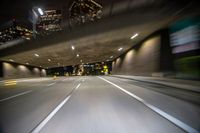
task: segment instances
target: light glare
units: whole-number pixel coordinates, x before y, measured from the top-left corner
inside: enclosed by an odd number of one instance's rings
[[[71,46],[72,50],[75,50],[75,47],[73,46]]]
[[[14,60],[13,59],[9,59],[9,61],[14,62]]]
[[[131,38],[132,39],[136,38],[138,35],[138,33],[134,34]]]
[[[38,12],[41,14],[39,15],[43,15],[44,14],[41,8],[38,8]]]
[[[122,47],[118,49],[118,51],[122,51],[124,49]]]
[[[39,55],[37,54],[33,54],[37,57],[39,57]]]

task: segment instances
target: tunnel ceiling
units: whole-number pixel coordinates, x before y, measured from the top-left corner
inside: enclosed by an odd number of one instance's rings
[[[149,35],[159,29],[168,25],[175,19],[181,16],[176,14],[183,8],[171,8],[170,2],[169,5],[162,9],[162,10],[155,6],[156,5],[140,10],[135,10],[128,13],[129,18],[126,13],[121,14],[103,18],[99,21],[93,24],[89,24],[88,28],[84,25],[74,29],[71,31],[67,31],[66,34],[52,36],[44,43],[49,43],[49,45],[43,45],[44,40],[40,42],[36,40],[37,46],[33,43],[27,43],[28,46],[22,50],[17,51],[17,49],[20,49],[20,45],[16,46],[16,52],[14,47],[6,51],[6,48],[0,55],[0,59],[4,61],[10,61],[11,59],[15,62],[23,64],[29,63],[27,64],[34,66],[40,66],[44,68],[48,68],[62,66],[75,65],[83,63],[90,63],[95,62],[110,61],[117,57],[126,51]],[[121,11],[117,7],[121,1],[117,1],[113,8],[117,11]],[[52,38],[59,38],[62,37],[61,41],[51,42]],[[136,33],[140,34],[135,39],[131,40],[130,37]],[[122,47],[123,48],[122,52],[117,50]],[[75,50],[71,49],[72,44],[75,48]],[[38,54],[39,56],[38,58],[33,54]],[[85,34],[85,33],[92,31],[90,34]],[[21,47],[26,47],[24,43]],[[144,3],[148,1],[143,0]],[[76,57],[78,53],[80,56]],[[106,7],[103,12],[105,12]],[[75,37],[70,37],[74,35]],[[132,2],[132,6],[134,5]],[[135,3],[136,5],[139,3]],[[113,58],[109,57],[113,56]]]
[[[74,40],[66,41],[57,43],[57,44],[44,47],[26,51],[14,54],[9,55],[1,58],[1,60],[9,61],[11,59],[19,63],[24,64],[29,63],[29,65],[40,66],[46,68],[62,66],[75,65],[83,63],[101,62],[106,61],[110,61],[117,57],[129,49],[134,45],[143,39],[154,31],[166,24],[165,20],[164,22],[160,22],[156,24],[154,23],[143,25],[133,26],[116,30],[106,32],[99,34],[92,35]],[[130,38],[135,32],[136,30],[139,36],[132,40]],[[123,48],[122,52],[117,50],[122,47]],[[71,48],[72,44],[75,48],[73,51]],[[33,54],[38,54],[39,56],[38,58]],[[81,56],[77,57],[77,55],[78,54]],[[49,58],[52,61],[48,61]],[[113,58],[111,59],[111,55]]]

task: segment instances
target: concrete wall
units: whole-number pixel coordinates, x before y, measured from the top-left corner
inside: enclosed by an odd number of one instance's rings
[[[153,73],[158,71],[159,67],[160,46],[161,40],[159,34],[158,36],[153,37],[143,42],[143,43],[136,47],[130,50],[125,54],[116,59],[112,64],[112,74],[116,74],[133,75],[150,75]]]
[[[134,46],[128,51],[116,59],[112,62],[112,74],[134,75],[149,76],[171,76],[172,73],[173,75],[174,67],[174,63],[173,65],[174,58],[172,54],[169,40],[169,36],[168,29],[163,29],[154,33],[145,39],[140,43]]]
[[[3,76],[4,79],[19,78],[35,77],[39,77],[46,76],[46,70],[44,69],[34,67],[30,66],[23,65],[14,63],[2,62]]]

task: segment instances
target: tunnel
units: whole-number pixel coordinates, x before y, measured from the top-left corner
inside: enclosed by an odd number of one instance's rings
[[[200,57],[200,15],[199,2],[195,0],[108,0],[36,0],[4,1],[0,2],[1,17],[0,22],[0,133],[185,133],[200,133],[200,71],[199,67]]]

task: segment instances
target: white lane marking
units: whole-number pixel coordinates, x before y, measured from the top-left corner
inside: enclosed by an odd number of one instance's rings
[[[52,83],[47,85],[47,86],[51,86],[55,84],[56,82]]]
[[[39,133],[41,130],[48,122],[60,109],[66,102],[70,99],[71,95],[67,96],[53,111],[38,125],[31,133]],[[79,88],[81,84],[80,82],[76,87],[75,90]]]
[[[71,81],[75,79],[70,78],[66,78],[61,81]]]
[[[75,90],[79,88],[81,84],[80,82],[75,89]]]
[[[170,115],[156,107],[150,104],[141,98],[128,91],[117,85],[109,81],[108,80],[101,77],[97,77],[107,82],[116,87],[122,91],[136,99],[142,103],[146,106],[160,115],[173,123],[184,130],[189,133],[199,133],[198,130],[195,129],[191,127],[185,123]]]
[[[30,91],[27,91],[14,95],[0,100],[0,102],[8,100],[16,97],[30,93],[32,90],[28,90]]]

